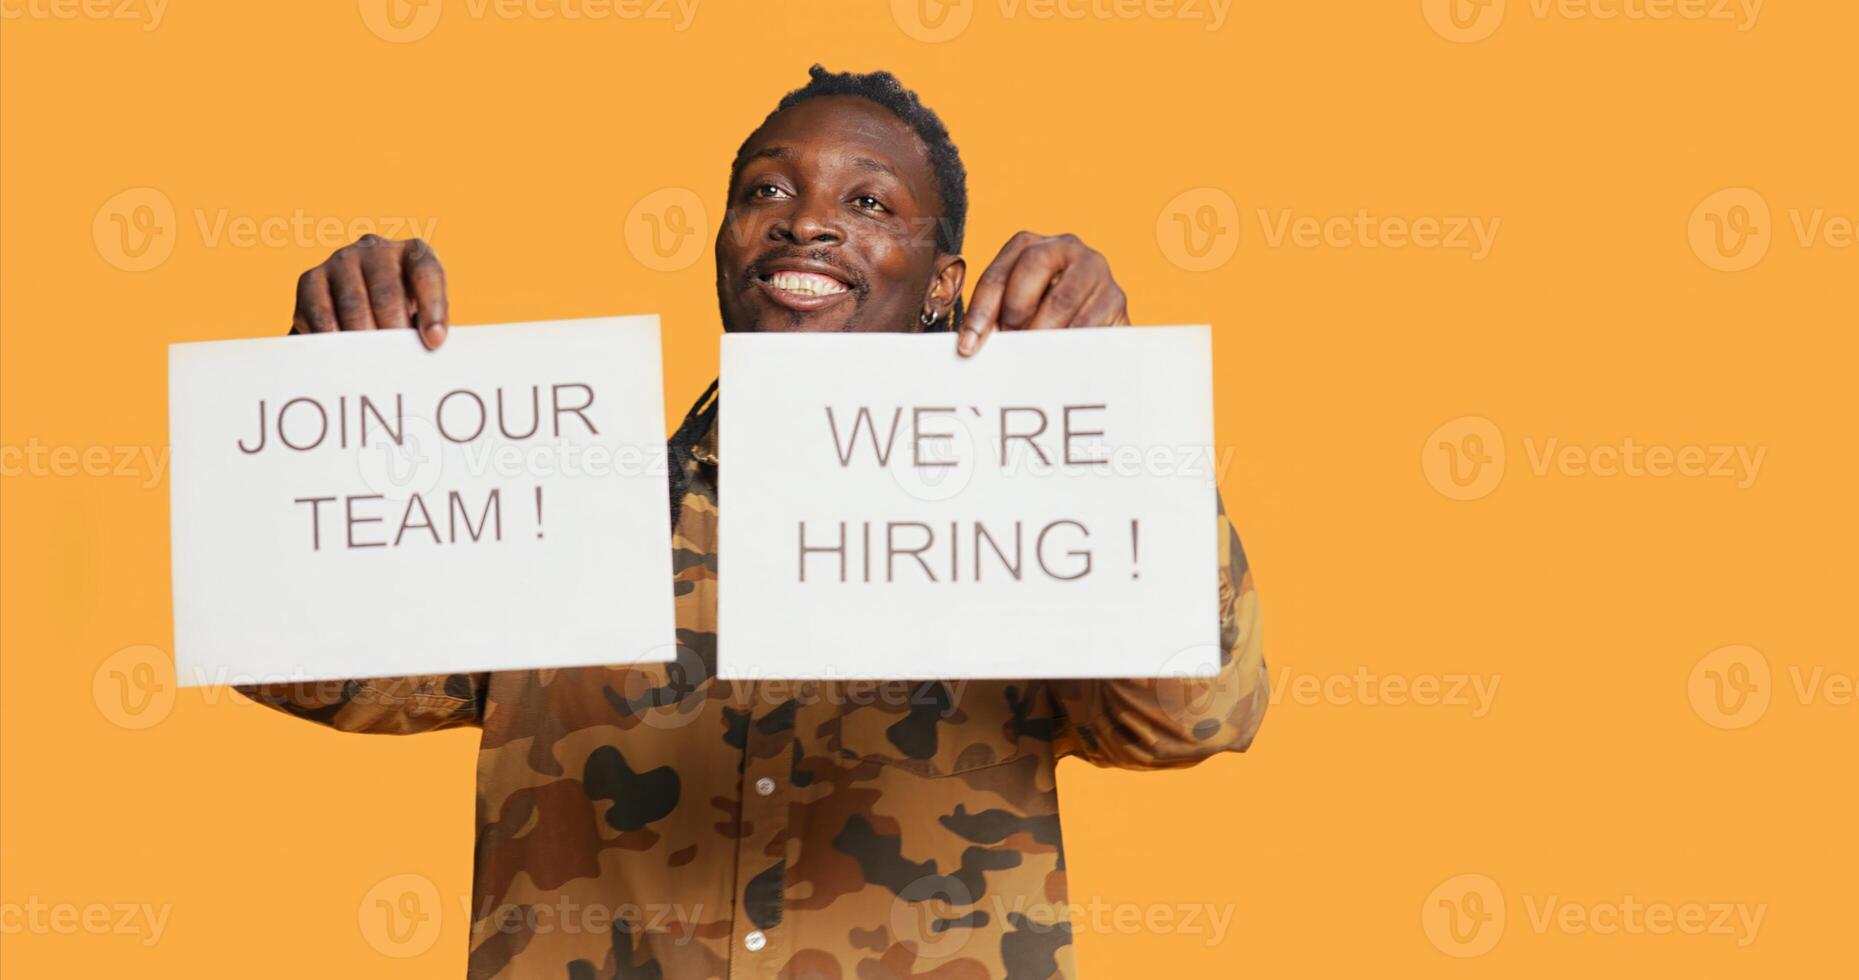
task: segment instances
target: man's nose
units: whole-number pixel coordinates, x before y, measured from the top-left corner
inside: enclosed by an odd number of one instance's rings
[[[796,202],[793,211],[771,225],[771,238],[795,244],[835,244],[844,240],[844,233],[829,202],[808,198]]]

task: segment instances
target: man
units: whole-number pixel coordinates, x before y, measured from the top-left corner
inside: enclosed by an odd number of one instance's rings
[[[1211,529],[1220,534],[1223,671],[1213,679],[908,683],[724,682],[714,679],[717,477],[714,385],[672,438],[672,519],[679,650],[674,664],[386,678],[325,685],[270,685],[240,689],[273,707],[349,732],[402,733],[481,725],[470,977],[936,979],[1073,977],[1054,763],[1064,755],[1133,770],[1182,766],[1250,744],[1267,702],[1255,598],[1243,553],[1222,511]],[[1129,323],[1124,298],[1103,257],[1070,236],[1015,235],[981,276],[963,315],[965,171],[941,121],[888,73],[832,74],[816,66],[807,85],[787,95],[737,152],[716,250],[718,300],[727,331],[956,331],[961,352],[974,355],[993,331]],[[341,250],[299,280],[293,333],[417,327],[429,348],[443,343],[447,311],[442,267],[425,243],[367,239]]]

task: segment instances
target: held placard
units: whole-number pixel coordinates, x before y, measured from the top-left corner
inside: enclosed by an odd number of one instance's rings
[[[880,679],[1193,676],[1219,668],[1217,504],[1213,453],[1210,330],[1193,326],[1000,333],[976,357],[960,358],[951,335],[729,334],[723,339],[719,450],[719,676],[732,679]]]
[[[675,654],[658,320],[647,316],[453,328],[441,350],[426,351],[412,330],[340,333],[170,345],[171,518],[176,672],[181,687],[664,661]]]

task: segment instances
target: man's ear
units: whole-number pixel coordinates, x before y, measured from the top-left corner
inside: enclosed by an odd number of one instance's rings
[[[946,323],[956,302],[960,300],[965,279],[965,262],[961,255],[938,255],[936,270],[931,279],[924,305],[935,312],[938,320]]]

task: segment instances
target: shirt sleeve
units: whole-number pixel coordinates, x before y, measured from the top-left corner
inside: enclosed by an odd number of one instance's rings
[[[457,673],[306,682],[235,685],[234,690],[263,705],[340,731],[375,734],[410,734],[481,724],[489,673]]]
[[[1058,753],[1075,755],[1099,766],[1133,769],[1161,769],[1191,766],[1215,754],[1248,749],[1260,725],[1268,702],[1268,681],[1260,636],[1258,602],[1244,551],[1222,503],[1218,509],[1221,670],[1211,678],[1051,680],[1053,695],[1064,721],[1058,732]]]

